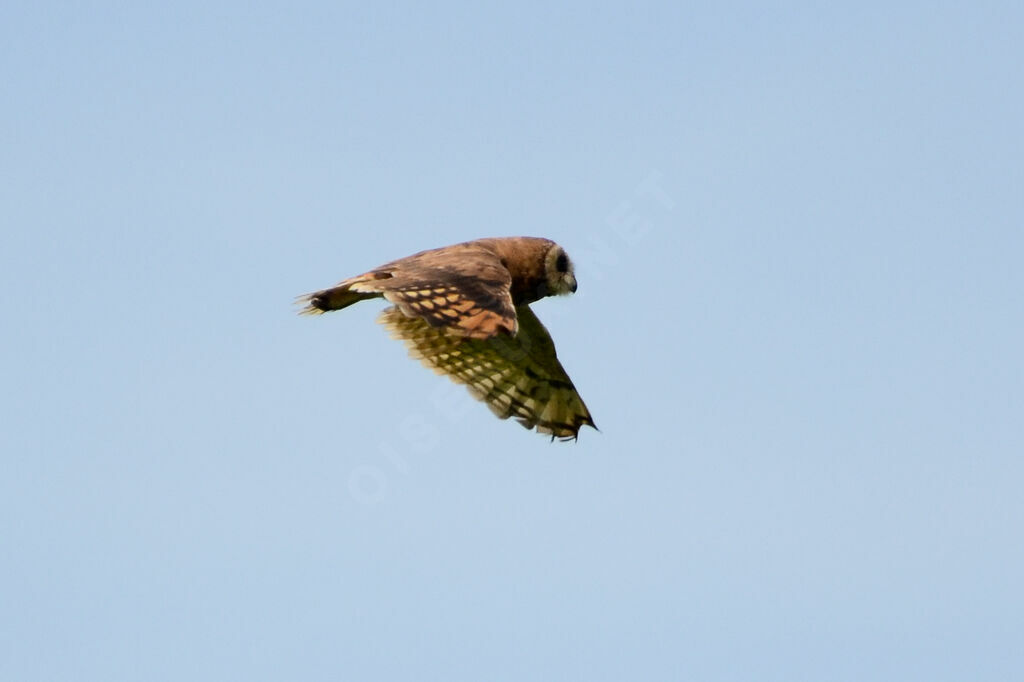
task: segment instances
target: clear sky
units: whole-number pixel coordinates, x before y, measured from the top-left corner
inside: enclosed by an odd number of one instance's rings
[[[0,679],[33,680],[1004,680],[1024,678],[1024,355],[1024,46],[1024,10],[1019,3],[637,3],[627,4],[185,3],[5,3],[0,13],[0,181],[3,325],[0,505]],[[373,320],[382,306],[372,301],[324,318],[297,317],[292,298],[406,254],[475,237],[525,234],[555,238],[576,260],[579,293],[534,305],[602,431],[584,430],[578,443],[558,444],[505,421],[409,359]]]

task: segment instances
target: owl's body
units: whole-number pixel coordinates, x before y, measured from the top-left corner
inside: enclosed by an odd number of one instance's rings
[[[426,251],[391,262],[331,287],[300,298],[307,306],[300,312],[312,315],[340,309],[362,300],[383,297],[395,305],[383,312],[378,320],[387,326],[394,337],[404,339],[412,355],[437,372],[446,374],[454,381],[467,384],[473,396],[485,401],[499,418],[515,417],[525,426],[561,438],[577,438],[580,426],[595,424],[558,359],[550,336],[528,305],[548,295],[567,294],[577,290],[571,263],[562,248],[548,239],[526,237],[481,239]]]

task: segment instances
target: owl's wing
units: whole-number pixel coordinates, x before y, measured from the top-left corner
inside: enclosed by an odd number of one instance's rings
[[[331,288],[300,297],[299,302],[307,304],[302,313],[318,313],[342,308],[364,299],[382,296],[397,306],[406,316],[423,320],[432,328],[441,329],[453,336],[484,339],[503,334],[515,335],[518,329],[516,312],[510,293],[511,275],[496,253],[482,245],[471,242],[423,252],[384,265],[369,272],[346,280]]]
[[[485,402],[500,419],[515,417],[524,427],[564,439],[576,439],[583,424],[597,428],[588,410],[556,356],[554,344],[548,332],[527,305],[517,307],[519,330],[515,336],[501,335],[486,339],[454,337],[430,325],[421,318],[410,318],[394,307],[384,310],[377,320],[388,328],[393,337],[404,340],[412,356],[421,360],[424,365],[458,383],[466,384],[474,397]]]

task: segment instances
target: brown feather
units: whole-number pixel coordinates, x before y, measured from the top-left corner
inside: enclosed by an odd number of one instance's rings
[[[562,439],[576,438],[582,425],[595,426],[592,417],[556,356],[553,340],[527,304],[551,294],[552,283],[561,294],[576,290],[575,277],[568,271],[566,255],[551,240],[528,237],[482,239],[417,253],[388,263],[331,287],[299,298],[303,314],[317,314],[346,307],[361,300],[383,297],[393,304],[378,319],[409,345],[410,353],[438,372],[447,374],[453,381],[466,384],[473,396],[483,401],[501,418],[515,417],[524,426]]]
[[[550,335],[527,305],[517,308],[521,327],[517,335],[479,339],[454,337],[432,327],[421,319],[408,317],[395,307],[385,309],[377,319],[397,338],[406,342],[412,356],[436,372],[447,375],[453,382],[465,384],[474,397],[487,403],[494,414],[503,419],[514,417],[525,427],[563,439],[576,439],[583,424],[596,427],[590,413],[558,359]]]

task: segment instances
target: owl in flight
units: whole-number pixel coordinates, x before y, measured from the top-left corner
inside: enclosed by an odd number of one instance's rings
[[[306,304],[301,314],[317,314],[338,310],[362,300],[383,297],[394,305],[384,310],[377,320],[389,329],[392,337],[404,340],[412,357],[457,383],[466,384],[474,398],[484,401],[499,418],[515,417],[524,427],[565,440],[577,438],[581,425],[596,427],[588,410],[556,356],[553,340],[528,305],[547,296],[573,293],[578,288],[571,263],[563,248],[548,239],[525,237],[480,239],[422,252],[389,263],[325,289],[300,297],[297,302]]]

